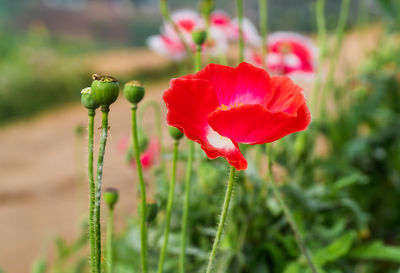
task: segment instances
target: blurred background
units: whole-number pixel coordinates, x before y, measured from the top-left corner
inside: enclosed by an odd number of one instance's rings
[[[20,0],[16,1],[0,0],[0,246],[0,267],[7,273],[29,272],[33,260],[47,249],[52,249],[55,238],[63,237],[67,242],[79,236],[85,216],[87,199],[86,170],[86,111],[79,103],[81,89],[91,84],[91,73],[111,74],[123,82],[130,79],[142,80],[147,88],[146,100],[155,100],[161,102],[161,94],[168,86],[169,78],[178,76],[182,67],[146,49],[146,37],[159,33],[162,20],[159,12],[157,0]],[[388,26],[395,26],[398,19],[389,5],[390,1],[352,0],[346,34],[341,55],[341,67],[357,74],[356,69],[374,49],[381,47],[379,38]],[[136,185],[134,168],[124,163],[124,157],[118,150],[119,142],[129,134],[129,104],[121,99],[113,106],[110,114],[111,136],[108,146],[104,175],[105,186],[117,186],[122,193],[116,218],[121,219],[136,209],[136,194],[132,185]],[[315,0],[280,0],[269,2],[269,31],[284,30],[297,31],[315,38]],[[326,0],[326,14],[328,30],[333,30],[337,23],[341,0]],[[245,0],[245,13],[254,23],[258,23],[258,0]],[[185,8],[197,9],[197,1],[181,0],[170,0],[170,10]],[[235,6],[231,0],[217,0],[217,9],[223,9],[235,18]],[[122,228],[122,220],[117,220],[117,230]],[[152,180],[152,173],[147,173],[148,180]],[[50,251],[49,257],[56,255]]]

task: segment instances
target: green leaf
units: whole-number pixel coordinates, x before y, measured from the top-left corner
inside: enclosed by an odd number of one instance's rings
[[[356,232],[354,231],[350,231],[337,239],[332,243],[326,247],[321,249],[317,252],[315,253],[313,261],[321,267],[325,265],[326,263],[331,262],[337,260],[348,253],[356,237]]]
[[[390,246],[386,245],[381,241],[374,241],[374,242],[362,245],[357,247],[353,249],[349,252],[349,256],[355,258],[360,259],[373,260],[377,260],[390,261],[400,263],[400,247]]]

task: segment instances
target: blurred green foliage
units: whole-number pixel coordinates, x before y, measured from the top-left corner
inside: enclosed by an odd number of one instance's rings
[[[80,98],[79,91],[90,83],[90,75],[79,61],[71,56],[70,44],[63,42],[58,43],[52,40],[44,26],[39,24],[32,27],[30,31],[25,35],[19,35],[11,33],[5,30],[0,31],[0,37],[2,41],[0,49],[0,123],[23,117],[27,117],[38,112],[43,109],[50,108],[64,104],[72,100]]]

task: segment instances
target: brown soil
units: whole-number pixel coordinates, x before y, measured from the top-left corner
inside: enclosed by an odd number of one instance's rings
[[[77,102],[54,111],[46,112],[31,120],[19,122],[0,129],[0,141],[1,145],[0,162],[1,185],[0,190],[0,243],[0,266],[8,273],[16,273],[29,272],[32,261],[45,249],[53,245],[55,235],[61,235],[68,239],[75,238],[79,232],[79,224],[86,208],[87,198],[87,187],[85,181],[80,181],[79,176],[85,176],[85,150],[86,136],[79,141],[74,133],[76,126],[87,122],[86,111]],[[129,105],[123,98],[112,106],[110,114],[111,136],[107,145],[104,173],[104,187],[112,186],[120,189],[121,195],[115,217],[120,220],[129,212],[135,212],[135,192],[136,184],[135,171],[124,163],[124,156],[118,153],[117,146],[119,140],[129,133],[130,123]],[[116,75],[134,69],[159,65],[161,58],[146,51],[121,50],[116,52],[90,56],[96,62],[93,71]],[[338,71],[342,73],[358,66],[368,52],[378,44],[381,27],[370,28],[347,34]],[[153,99],[161,102],[161,93],[168,85],[168,81],[148,87],[146,100]],[[99,132],[96,131],[95,142],[99,141]]]

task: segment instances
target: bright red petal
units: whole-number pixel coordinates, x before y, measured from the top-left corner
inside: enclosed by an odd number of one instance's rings
[[[219,105],[214,87],[209,82],[204,80],[188,79],[190,76],[179,79],[171,80],[171,87],[164,93],[163,98],[168,108],[167,121],[170,126],[174,126],[180,129],[188,138],[201,144],[201,148],[204,150],[208,157],[212,159],[221,156],[226,158],[230,164],[234,166],[237,170],[242,170],[247,168],[247,163],[240,151],[237,144],[229,139],[220,135],[210,128],[208,121],[208,115],[216,109]]]
[[[300,87],[296,86],[288,77],[283,76],[279,77],[273,77],[274,89],[270,91],[271,95],[266,105],[257,104],[240,106],[224,110],[217,110],[209,115],[209,123],[213,129],[220,134],[240,143],[257,144],[272,142],[292,133],[306,129],[311,120],[310,114]]]
[[[241,63],[238,67],[234,68],[216,64],[208,64],[203,70],[191,76],[194,78],[208,80],[214,87],[218,98],[219,106],[225,106],[230,107],[247,104],[263,104],[267,101],[268,92],[272,87],[272,82],[270,76],[265,70],[247,63]]]
[[[272,76],[273,89],[269,92],[270,94],[268,100],[266,104],[266,108],[272,112],[284,112],[290,115],[295,115],[300,107],[306,104],[306,102],[303,93],[302,88],[294,83],[291,79],[285,76]]]

